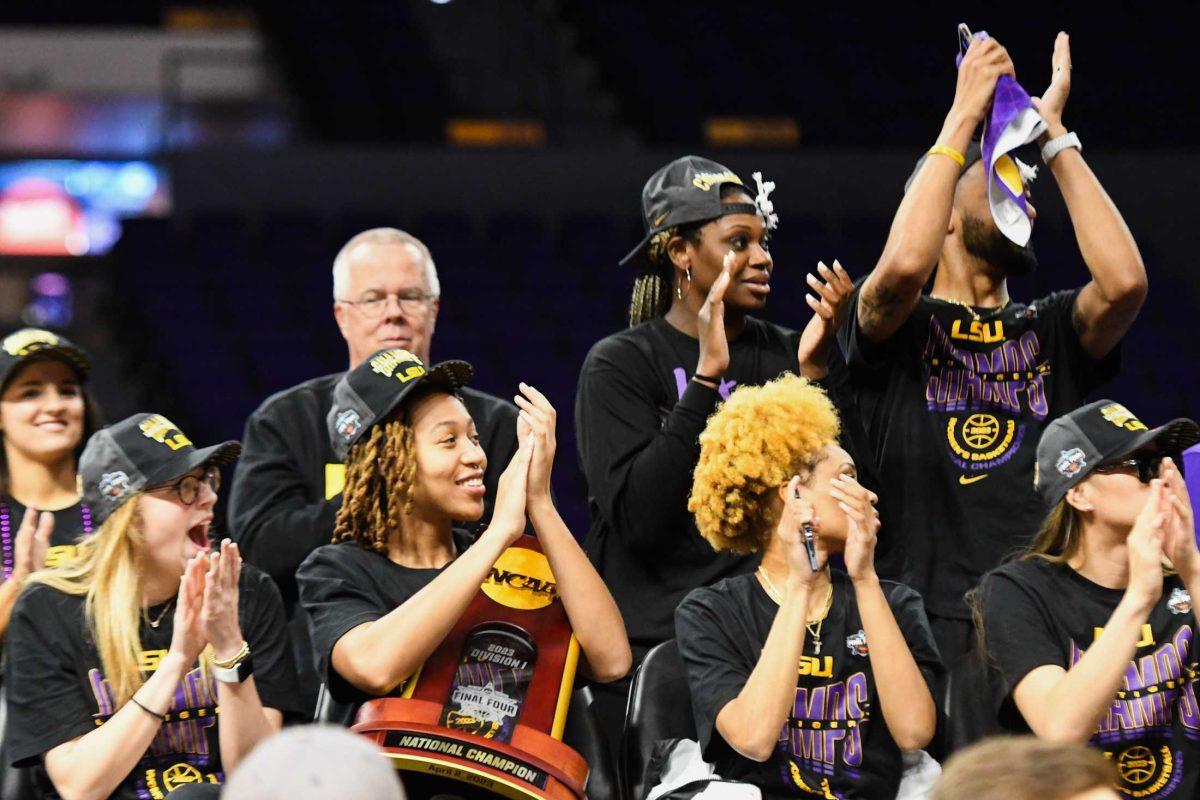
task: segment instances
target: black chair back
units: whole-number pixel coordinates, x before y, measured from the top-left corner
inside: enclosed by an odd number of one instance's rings
[[[614,757],[608,740],[591,708],[593,698],[590,688],[584,687],[573,692],[563,737],[563,741],[581,755],[590,767],[586,790],[588,800],[623,800]]]
[[[697,739],[687,676],[674,639],[655,646],[649,651],[634,676],[631,687],[622,744],[621,772],[629,800],[641,800],[650,787],[645,785],[646,773],[656,742],[672,738]]]

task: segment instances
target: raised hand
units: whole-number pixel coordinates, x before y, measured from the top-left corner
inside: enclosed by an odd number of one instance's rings
[[[42,569],[45,565],[49,543],[55,522],[53,514],[49,512],[40,512],[32,508],[27,509],[14,541],[12,578],[21,581],[32,572]]]
[[[173,632],[169,651],[181,656],[184,664],[189,665],[194,664],[207,641],[201,618],[203,609],[206,578],[207,557],[203,554],[196,554],[186,565],[179,588],[173,620]]]
[[[696,370],[697,374],[719,379],[725,372],[729,364],[729,348],[724,323],[724,297],[731,283],[735,260],[734,253],[730,249],[724,258],[722,271],[712,285],[705,300],[698,313],[698,336],[700,347],[700,354]]]
[[[203,604],[201,614],[201,625],[206,641],[213,646],[213,654],[217,659],[226,660],[237,654],[244,640],[241,632],[238,614],[238,584],[241,568],[241,558],[237,545],[226,539],[221,542],[220,552],[208,554],[203,593]]]
[[[1163,580],[1162,559],[1168,506],[1164,484],[1159,478],[1151,481],[1151,491],[1127,539],[1128,562],[1130,575],[1126,593],[1148,613],[1161,596]]]
[[[517,539],[524,530],[526,522],[526,509],[528,477],[532,454],[534,449],[533,437],[528,427],[522,428],[520,419],[518,422],[518,448],[498,481],[496,500],[491,521],[485,533],[496,531],[493,535],[500,535],[508,545]]]
[[[532,451],[527,480],[527,503],[551,498],[551,477],[556,448],[556,410],[542,393],[528,384],[519,383],[521,394],[513,398],[520,410],[518,420],[518,437],[526,436],[531,439]]]
[[[1062,117],[1071,86],[1071,72],[1072,68],[1070,51],[1069,38],[1065,32],[1059,32],[1056,38],[1052,60],[1052,73],[1050,85],[1041,97],[1031,97],[1032,102],[1040,115],[1048,126],[1047,135],[1053,137],[1062,132],[1053,130],[1063,126]]]
[[[874,565],[874,555],[880,523],[879,515],[875,505],[878,500],[877,495],[863,486],[853,476],[842,474],[832,479],[830,493],[838,502],[848,521],[848,533],[843,557],[849,575],[854,582],[875,580],[877,576]]]
[[[787,486],[783,509],[776,527],[776,536],[784,543],[789,575],[805,583],[811,583],[825,566],[828,554],[821,541],[813,507],[808,501],[802,498],[799,491],[800,481],[799,476],[793,476]],[[811,565],[803,532],[803,527],[806,523],[812,525],[817,532],[816,543],[818,570],[814,572]]]
[[[1001,75],[1015,76],[1015,68],[1007,50],[995,39],[990,37],[985,39],[972,39],[959,67],[955,95],[951,113],[957,112],[967,119],[977,124],[982,121],[990,106],[996,84]]]
[[[838,261],[834,260],[832,270],[822,262],[818,262],[817,272],[821,277],[808,273],[807,283],[817,295],[805,294],[805,300],[814,313],[802,332],[797,351],[800,374],[811,380],[823,378],[828,372],[828,356],[854,290],[853,281]]]
[[[1187,487],[1177,466],[1171,458],[1163,458],[1160,475],[1164,485],[1166,519],[1164,526],[1164,553],[1185,582],[1200,580],[1200,550],[1197,546],[1193,511]]]

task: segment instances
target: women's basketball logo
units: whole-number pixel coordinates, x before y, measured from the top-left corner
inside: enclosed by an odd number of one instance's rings
[[[1138,798],[1146,798],[1155,795],[1170,783],[1175,767],[1175,756],[1167,745],[1152,747],[1138,744],[1123,750],[1115,759],[1118,771],[1123,783],[1123,794]]]

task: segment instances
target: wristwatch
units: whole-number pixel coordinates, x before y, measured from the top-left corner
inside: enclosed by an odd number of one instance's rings
[[[1064,149],[1073,147],[1082,152],[1082,145],[1078,135],[1073,131],[1045,142],[1041,150],[1041,156],[1044,163],[1049,165],[1053,158]]]
[[[235,684],[242,683],[253,674],[253,663],[251,658],[248,654],[232,667],[224,668],[213,666],[211,671],[214,678],[219,681],[230,684]]]

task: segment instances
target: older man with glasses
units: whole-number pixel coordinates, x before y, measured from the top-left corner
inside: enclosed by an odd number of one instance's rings
[[[313,379],[268,398],[248,419],[243,437],[244,449],[233,487],[230,508],[230,528],[246,559],[271,575],[279,587],[289,611],[291,631],[305,702],[314,704],[317,687],[308,635],[297,605],[296,570],[313,548],[329,543],[341,497],[344,470],[332,450],[325,425],[334,387],[342,372]],[[353,236],[338,253],[333,264],[333,313],[348,349],[348,369],[352,369],[382,348],[404,348],[428,364],[441,291],[429,248],[412,235],[393,228],[377,228]],[[476,424],[482,446],[487,455],[484,525],[490,518],[498,477],[516,449],[516,407],[483,392],[462,388],[463,399]]]

